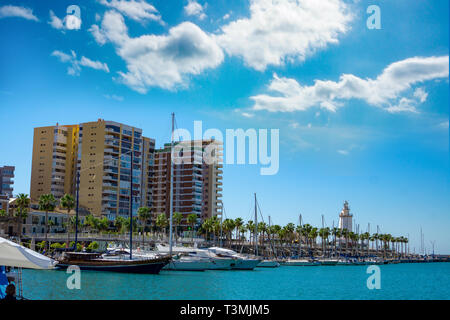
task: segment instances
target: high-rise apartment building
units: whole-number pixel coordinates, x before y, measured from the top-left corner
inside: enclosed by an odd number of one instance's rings
[[[139,206],[151,204],[151,191],[148,184],[149,166],[154,148],[154,140],[142,136],[142,129],[110,121],[105,121],[100,119],[96,122],[80,123],[80,134],[78,158],[78,169],[80,173],[80,204],[94,215],[105,215],[111,220],[115,219],[117,215],[128,216],[130,208],[130,194],[132,189],[132,211],[135,215]]]
[[[14,180],[13,182],[15,166],[4,166],[0,168],[0,210],[3,210],[8,213],[9,209],[9,202],[11,197],[13,197],[13,188]]]
[[[74,194],[77,151],[79,126],[77,125],[56,125],[56,126],[42,127],[34,129],[33,151],[31,180],[30,191],[30,197],[33,202],[37,202],[41,194],[52,194],[58,199],[67,193]]]
[[[7,195],[8,197],[12,197],[13,195],[13,188],[14,180],[13,182],[15,166],[2,166],[4,167],[0,167],[0,195]]]
[[[188,215],[193,213],[198,216],[199,221],[212,216],[221,215],[222,211],[222,186],[222,143],[214,140],[206,140],[202,141],[190,141],[177,143],[177,148],[182,149],[182,153],[176,154],[174,159],[173,170],[174,174],[173,179],[173,212],[178,212],[182,213],[183,217],[182,225],[187,225],[186,219]],[[171,144],[165,144],[164,148],[155,151],[153,170],[153,183],[152,187],[153,209],[153,213],[165,213],[168,217],[170,213],[170,201],[169,203],[171,173],[172,169],[171,162]],[[203,159],[203,152],[207,146],[213,146],[217,156],[217,161],[211,164],[207,164]]]

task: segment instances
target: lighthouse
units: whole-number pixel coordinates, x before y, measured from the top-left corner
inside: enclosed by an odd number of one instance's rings
[[[351,213],[350,215],[350,210],[349,206],[348,201],[345,201],[343,207],[342,211],[340,212],[339,219],[339,227],[341,230],[346,229],[350,232],[352,231],[352,219],[353,215]]]

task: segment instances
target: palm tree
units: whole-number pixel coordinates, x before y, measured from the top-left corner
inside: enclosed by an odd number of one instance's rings
[[[39,201],[39,210],[44,211],[45,211],[45,224],[46,228],[45,241],[48,248],[48,231],[49,233],[48,224],[48,212],[54,210],[56,206],[56,200],[52,194],[44,194],[40,196]]]
[[[264,236],[267,232],[267,230],[268,226],[263,222],[259,222],[257,228],[258,233],[261,233],[260,240],[260,244],[263,245],[264,245]]]
[[[17,209],[17,216],[23,219],[27,218],[28,214],[28,210],[30,205],[30,200],[27,194],[21,193],[17,195],[16,203]]]
[[[246,227],[249,232],[250,236],[250,244],[253,242],[251,242],[252,240],[251,239],[253,239],[253,235],[255,230],[255,226],[253,221],[251,220],[249,220],[246,225]]]
[[[288,223],[285,227],[286,231],[286,235],[288,239],[289,239],[291,243],[292,242],[294,237],[295,225],[292,223]]]
[[[125,220],[125,218],[119,215],[115,217],[114,224],[115,227],[117,232],[120,233],[122,233],[123,228]]]
[[[146,207],[140,207],[137,212],[138,216],[138,218],[141,224],[142,238],[142,245],[144,245],[144,229],[147,225],[148,220],[152,217],[151,216],[150,208]]]
[[[314,247],[315,247],[317,236],[318,238],[318,229],[315,227],[313,227],[310,232],[309,235],[309,237],[311,241],[311,246]]]
[[[304,236],[306,243],[308,253],[309,251],[310,253],[309,239],[309,235],[312,229],[312,226],[309,224],[304,224],[302,230],[302,235]]]
[[[340,232],[341,233],[339,228],[335,227],[331,230],[332,236],[333,234],[334,250],[334,254],[336,257],[337,245],[337,239],[341,236]]]
[[[179,225],[181,225],[183,217],[183,215],[179,212],[174,212],[173,215],[172,220],[173,218],[173,223],[175,227],[175,238],[177,242],[178,236],[178,229]]]
[[[232,232],[235,227],[234,220],[230,219],[225,219],[222,225],[223,230],[225,233],[226,237],[229,242],[230,248],[231,246],[231,244]]]
[[[22,224],[24,218],[25,219],[26,219],[28,215],[28,211],[30,204],[30,200],[27,194],[21,193],[17,196],[16,203],[17,208],[17,212],[16,216],[20,218]],[[22,228],[19,229],[22,230]]]
[[[235,226],[236,238],[240,238],[239,235],[240,230],[241,226],[245,223],[244,222],[242,218],[236,218],[234,221]]]
[[[191,237],[193,243],[194,228],[198,218],[197,214],[193,213],[187,216],[187,223],[191,225],[192,228],[191,233]]]
[[[156,219],[156,224],[157,226],[160,230],[160,232],[163,228],[165,231],[169,223],[165,213],[159,213]]]
[[[75,206],[75,201],[73,196],[69,194],[65,194],[60,200],[60,204],[61,208],[66,209],[68,214],[69,216],[71,211]]]
[[[326,228],[321,228],[319,231],[319,236],[321,237],[322,241],[322,256],[325,256],[325,252],[327,252],[327,244],[328,238],[330,234],[330,230],[327,226]]]
[[[245,225],[241,225],[239,228],[239,234],[240,232],[239,239],[239,244],[243,243],[240,241],[243,240],[245,241],[245,235],[248,231],[246,226]]]

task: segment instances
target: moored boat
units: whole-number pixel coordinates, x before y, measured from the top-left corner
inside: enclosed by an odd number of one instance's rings
[[[233,271],[234,270],[253,270],[261,261],[261,259],[255,258],[238,253],[232,250],[218,247],[212,247],[207,250],[213,253],[220,257],[229,258],[235,259],[235,265],[231,267]]]
[[[320,260],[316,260],[321,264],[319,265],[328,266],[332,266],[337,265],[339,261],[336,259],[318,259]]]
[[[171,259],[171,256],[157,256],[150,258],[136,258],[132,259],[126,258],[126,259],[121,256],[106,256],[100,253],[70,252],[65,252],[62,257],[63,258],[58,259],[58,264],[55,266],[60,269],[65,269],[73,265],[78,266],[81,270],[114,272],[125,273],[156,274],[158,274],[164,266],[168,264]]]
[[[287,266],[319,266],[320,264],[320,263],[314,260],[308,259],[289,259],[283,262],[282,261],[282,265]]]
[[[266,259],[268,260],[263,260],[256,266],[258,267],[271,268],[275,268],[280,266],[280,263],[278,261],[270,259]]]

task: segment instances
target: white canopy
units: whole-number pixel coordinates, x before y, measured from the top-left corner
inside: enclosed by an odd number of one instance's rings
[[[25,268],[38,269],[53,269],[57,262],[56,261],[38,253],[13,242],[0,237],[0,266],[5,266]]]

